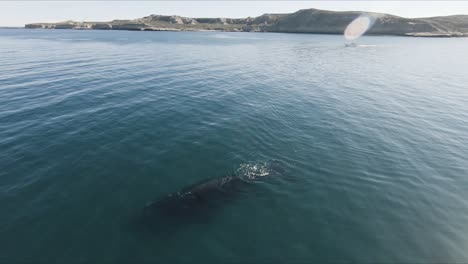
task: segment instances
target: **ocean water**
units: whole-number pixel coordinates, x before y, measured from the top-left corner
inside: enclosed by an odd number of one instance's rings
[[[0,262],[105,262],[218,263],[405,262],[468,262],[468,40],[391,37],[362,37],[356,47],[345,47],[343,36],[263,33],[90,31],[1,29],[0,39]],[[155,232],[136,227],[144,205],[148,202],[201,180],[225,176],[231,173],[258,173],[270,159],[281,161],[284,174],[263,178],[245,192],[196,219],[188,215],[184,221],[156,225],[157,229],[171,232]]]

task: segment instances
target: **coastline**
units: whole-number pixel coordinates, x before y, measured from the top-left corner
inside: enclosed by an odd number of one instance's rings
[[[153,28],[131,29],[100,29],[88,28],[84,29],[80,28],[39,28],[17,27],[0,27],[0,29],[26,29],[41,30],[39,29],[48,30],[75,30],[79,31],[83,30],[90,31],[123,31],[162,32],[218,32],[241,33],[276,33],[299,34],[328,35],[343,35],[343,32],[311,32],[289,31],[238,31],[232,30],[210,29],[188,29],[166,28]],[[425,38],[468,38],[468,33],[463,33],[455,32],[457,33],[421,32],[414,32],[416,33],[394,34],[372,33],[366,33],[365,36],[397,36],[402,37]]]
[[[174,15],[151,15],[136,19],[128,20],[117,19],[105,22],[87,21],[79,22],[70,20],[54,23],[36,23],[26,24],[24,28],[35,29],[64,29],[87,30],[118,30],[141,31],[205,31],[228,32],[268,32],[291,33],[326,34],[341,35],[356,18],[364,16],[371,21],[365,35],[376,35],[447,38],[460,37],[468,37],[468,15],[461,15],[437,17],[415,18],[406,18],[389,14],[357,11],[331,11],[315,9],[304,9],[293,13],[283,14],[264,14],[257,17],[237,18],[193,18]]]

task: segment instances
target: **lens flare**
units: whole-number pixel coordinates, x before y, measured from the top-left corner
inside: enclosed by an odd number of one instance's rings
[[[367,32],[372,26],[375,22],[375,18],[368,15],[361,15],[350,23],[345,30],[344,35],[344,37],[348,40],[352,41],[357,39]]]

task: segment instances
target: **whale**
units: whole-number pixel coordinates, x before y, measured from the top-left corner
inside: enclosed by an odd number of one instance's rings
[[[143,217],[148,224],[153,224],[164,219],[170,223],[191,221],[198,218],[202,221],[216,209],[221,207],[236,197],[249,192],[251,187],[255,185],[259,180],[265,177],[284,175],[285,171],[283,162],[276,160],[271,160],[265,164],[264,168],[261,173],[254,173],[250,170],[241,171],[222,177],[207,179],[187,186],[175,192],[170,193],[147,203],[143,209]]]
[[[225,199],[235,194],[237,189],[238,190],[251,183],[237,176],[225,176],[225,177],[210,179],[201,181],[184,188],[179,191],[166,195],[156,200],[146,204],[143,210],[143,215],[148,218],[155,217],[179,217],[196,214],[197,212],[201,211],[207,207],[213,207],[215,203],[220,202],[221,199]]]

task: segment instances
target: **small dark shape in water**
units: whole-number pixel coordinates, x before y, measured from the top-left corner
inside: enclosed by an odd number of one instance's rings
[[[354,43],[347,43],[346,42],[345,47],[357,47],[358,45],[357,44],[353,42]]]
[[[257,177],[250,175],[233,175],[220,178],[210,179],[194,184],[149,203],[144,207],[143,214],[144,223],[148,226],[159,226],[162,221],[168,221],[168,223],[173,224],[188,222],[192,223],[198,220],[203,221],[207,220],[213,211],[224,204],[230,199],[247,190],[248,186],[253,184],[257,178],[265,176],[276,176],[283,175],[285,171],[283,163],[276,160],[272,160],[266,164],[266,173]]]

